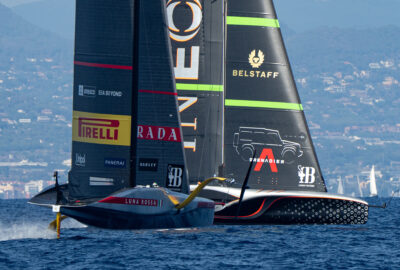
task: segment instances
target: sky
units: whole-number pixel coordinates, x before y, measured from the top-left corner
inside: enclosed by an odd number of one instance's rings
[[[1,3],[9,7],[13,7],[21,4],[25,4],[27,3],[41,1],[39,0],[0,0],[0,4]]]
[[[274,1],[278,16],[279,21],[287,26],[296,32],[302,32],[325,26],[343,28],[373,28],[390,25],[395,25],[400,27],[400,22],[398,12],[400,9],[400,0],[276,0]],[[46,17],[55,17],[60,20],[56,23],[65,28],[74,20],[73,15],[68,17],[63,20],[66,15],[63,10],[55,10],[49,14],[48,10],[32,14],[30,7],[24,11],[18,8],[17,13],[30,22],[43,27],[50,24],[46,21]],[[20,7],[27,3],[36,2],[55,2],[57,1],[64,2],[65,7],[71,5],[76,0],[0,0],[0,2],[12,8]],[[71,38],[73,30],[69,30],[67,38]],[[37,21],[42,18],[43,22]],[[53,30],[51,26],[48,27]]]

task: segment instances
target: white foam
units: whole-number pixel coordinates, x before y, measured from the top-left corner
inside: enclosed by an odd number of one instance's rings
[[[56,239],[56,232],[52,231],[53,230],[48,229],[48,224],[44,223],[41,224],[37,223],[19,222],[21,223],[9,224],[0,223],[0,241],[5,241],[23,239]],[[66,229],[83,228],[87,227],[87,226],[73,219],[68,219],[64,220],[61,224],[61,229]]]
[[[21,223],[19,224],[0,224],[0,241],[16,240],[21,239],[51,239],[56,238],[56,233],[48,229],[46,225],[42,224],[35,224]]]
[[[87,228],[88,226],[83,224],[79,222],[74,219],[70,218],[66,218],[68,219],[63,220],[61,224],[61,228],[67,229],[82,228]]]

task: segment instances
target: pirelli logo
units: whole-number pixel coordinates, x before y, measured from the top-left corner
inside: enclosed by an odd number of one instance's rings
[[[131,116],[119,115],[97,114],[77,111],[73,111],[73,141],[89,143],[113,145],[130,146],[131,122]]]

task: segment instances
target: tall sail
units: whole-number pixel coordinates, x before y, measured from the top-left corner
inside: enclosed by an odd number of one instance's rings
[[[341,195],[345,194],[344,193],[343,181],[342,181],[341,177],[339,177],[338,182],[338,186],[337,193]]]
[[[184,158],[183,139],[179,119],[177,93],[175,87],[171,50],[165,8],[165,2],[161,0],[153,1],[141,0],[139,31],[139,55],[138,72],[139,80],[138,93],[137,148],[136,157],[137,155],[136,184],[143,185],[151,185],[155,183],[159,186],[167,187],[172,190],[185,193],[190,192]]]
[[[174,87],[172,66],[168,36],[164,1],[120,0],[86,0],[76,2],[76,26],[74,76],[72,166],[69,176],[69,189],[71,198],[83,198],[102,197],[123,188],[138,185],[148,185],[156,183],[160,186],[167,186],[179,191],[187,191],[186,175],[177,110],[176,91]],[[135,21],[133,8],[140,9],[140,19]]]
[[[222,149],[223,143],[223,101],[224,61],[223,57],[224,41],[224,0],[207,1],[203,0],[167,0],[167,9],[169,25],[169,30],[172,46],[176,83],[179,96],[179,108],[182,120],[182,124],[187,161],[191,182],[195,182],[217,174],[219,166],[222,165],[223,153]]]
[[[325,185],[314,149],[285,48],[272,0],[229,0],[228,4],[226,60],[225,139],[224,143],[225,159],[225,176],[234,178],[238,184],[242,183],[253,155],[256,152],[255,165],[252,170],[248,184],[250,188],[259,189],[269,189],[315,191],[326,191]]]
[[[84,1],[76,1],[76,14],[73,103],[73,131],[72,154],[72,166],[69,176],[69,188],[71,197],[76,198],[102,197],[122,188],[129,186],[130,173],[132,102],[132,70],[133,18],[132,14],[133,0],[114,1],[110,0],[86,0]]]
[[[369,184],[370,188],[370,194],[371,198],[373,196],[377,196],[378,194],[376,184],[375,172],[374,165],[373,165],[370,172],[369,178],[370,186]]]

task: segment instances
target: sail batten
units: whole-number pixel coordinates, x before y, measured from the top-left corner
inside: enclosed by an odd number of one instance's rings
[[[95,63],[86,62],[78,61],[74,61],[75,66],[76,65],[92,67],[105,68],[114,69],[131,70],[132,70],[132,66],[117,65],[113,64]]]
[[[303,111],[303,108],[301,104],[294,103],[276,102],[267,101],[245,100],[225,99],[225,106],[238,107],[262,108],[272,109],[293,110],[299,111]]]
[[[237,25],[254,26],[269,27],[280,28],[279,20],[275,19],[264,18],[254,17],[232,16],[227,16],[227,22],[226,20],[227,25]]]
[[[176,86],[177,90],[183,91],[187,90],[188,91],[202,91],[219,92],[223,92],[224,90],[224,86],[222,85],[218,85],[200,84],[195,84],[181,83],[177,83]]]

